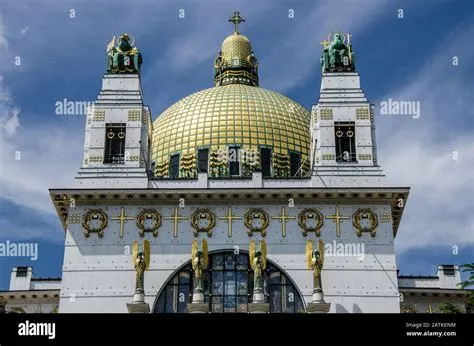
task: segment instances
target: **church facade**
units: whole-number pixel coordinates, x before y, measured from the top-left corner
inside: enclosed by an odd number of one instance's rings
[[[152,312],[159,313],[216,312],[331,312],[400,312],[400,299],[394,243],[410,188],[388,186],[377,159],[374,107],[364,95],[349,34],[335,33],[325,42],[321,57],[322,75],[320,97],[310,111],[282,94],[259,87],[258,60],[247,37],[238,32],[243,18],[237,12],[230,20],[235,26],[234,32],[224,40],[214,63],[214,87],[197,92],[172,105],[153,121],[150,108],[144,103],[140,82],[141,56],[130,35],[125,34],[108,46],[108,66],[98,98],[88,112],[85,133],[84,158],[75,180],[77,186],[50,189],[51,197],[65,231],[65,251],[58,312]]]

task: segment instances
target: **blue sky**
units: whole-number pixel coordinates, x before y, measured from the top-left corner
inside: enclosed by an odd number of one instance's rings
[[[142,84],[145,99],[155,118],[171,104],[192,93],[212,86],[213,62],[225,37],[233,31],[227,20],[236,9],[246,20],[240,31],[250,39],[260,64],[261,87],[282,92],[308,109],[318,101],[321,76],[319,61],[321,43],[331,31],[350,32],[364,91],[378,111],[380,102],[388,100],[419,101],[421,105],[420,118],[376,114],[378,158],[392,185],[412,187],[396,240],[398,266],[402,274],[435,274],[437,264],[460,264],[474,261],[474,108],[470,103],[474,98],[474,47],[474,5],[473,1],[425,0],[411,1],[351,0],[211,1],[102,0],[91,2],[62,0],[24,1],[2,0],[1,12],[3,28],[0,39],[0,240],[39,242],[39,256],[37,261],[16,257],[0,257],[0,291],[8,288],[10,269],[17,265],[32,265],[37,277],[58,277],[61,273],[64,234],[48,195],[48,188],[72,186],[74,176],[81,163],[85,120],[84,115],[55,115],[55,102],[64,100],[91,101],[96,100],[105,68],[105,47],[112,37],[124,32],[132,33],[143,56]],[[294,19],[288,16],[290,10],[294,10]],[[459,247],[457,254],[453,254],[453,246]],[[453,57],[457,57],[458,64],[453,66]],[[181,8],[186,17],[179,18]]]

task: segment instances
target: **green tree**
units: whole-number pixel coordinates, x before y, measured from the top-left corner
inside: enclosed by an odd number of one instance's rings
[[[454,304],[450,303],[441,303],[439,307],[440,312],[445,313],[455,314],[459,314],[464,313],[462,309],[458,306]]]
[[[463,272],[468,272],[469,276],[466,280],[462,281],[459,285],[460,285],[461,289],[466,289],[472,286],[474,286],[474,263],[467,264],[461,265],[462,271]],[[473,306],[474,306],[474,290],[471,290],[470,296],[468,298],[468,303]]]

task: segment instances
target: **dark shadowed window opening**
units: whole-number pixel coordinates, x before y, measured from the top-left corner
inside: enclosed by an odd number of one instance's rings
[[[261,156],[262,172],[262,176],[265,177],[269,177],[271,174],[271,149],[269,148],[261,148]]]
[[[455,269],[454,265],[444,265],[443,267],[443,271],[446,276],[454,276],[455,274]]]
[[[344,123],[340,122],[335,122],[335,134],[336,156],[336,162],[357,162],[356,154],[355,135],[355,127],[354,122],[348,122]]]
[[[240,164],[239,159],[240,161],[240,156],[239,147],[235,146],[230,146],[229,149],[228,159],[229,161],[229,172],[230,176],[238,176],[240,173]]]
[[[17,267],[16,276],[17,277],[25,277],[27,276],[28,268],[29,267],[25,267],[23,266],[21,267]]]
[[[198,161],[199,163],[198,168],[198,172],[203,172],[207,173],[208,171],[209,151],[209,149],[199,149],[198,152]]]
[[[105,139],[105,145],[104,164],[125,164],[125,146],[126,124],[122,123],[110,123],[106,124]]]
[[[169,176],[172,178],[176,178],[179,177],[179,154],[177,154],[170,156],[169,172]]]
[[[301,158],[300,154],[296,153],[290,153],[290,175],[293,176],[301,176],[301,171],[300,167],[301,163]]]

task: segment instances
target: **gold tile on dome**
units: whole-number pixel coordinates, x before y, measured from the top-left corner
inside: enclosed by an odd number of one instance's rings
[[[288,150],[288,145],[293,144],[297,150],[303,148],[303,153],[308,151],[310,138],[309,127],[310,114],[302,107],[296,104],[293,113],[287,113],[288,104],[293,105],[289,99],[273,92],[258,88],[239,85],[220,88],[212,88],[201,91],[188,97],[185,102],[181,101],[171,107],[154,122],[154,131],[153,156],[166,159],[164,152],[178,147],[196,146],[194,134],[198,134],[199,138],[204,144],[219,143],[217,136],[223,136],[240,143],[244,137],[246,144],[258,143],[270,146],[283,146],[282,150]],[[274,133],[276,134],[274,143],[272,139]],[[161,139],[166,137],[166,143]],[[198,133],[195,128],[201,129]]]

